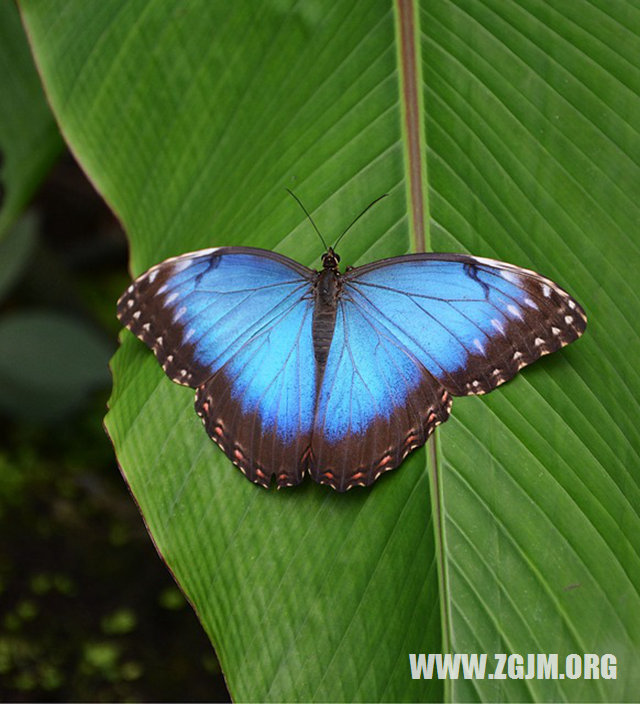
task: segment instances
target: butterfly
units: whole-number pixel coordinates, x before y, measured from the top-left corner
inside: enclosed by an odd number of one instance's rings
[[[453,396],[484,394],[512,378],[523,367],[579,338],[587,326],[583,308],[552,280],[526,269],[491,259],[451,253],[418,253],[380,260],[340,272],[338,254],[329,246],[322,257],[322,270],[315,271],[281,254],[249,246],[207,248],[165,260],[137,278],[117,302],[118,319],[150,348],[171,380],[196,389],[195,408],[209,435],[250,480],[267,488],[274,478],[278,488],[299,484],[307,473],[316,481],[340,491],[371,484],[383,473],[397,467],[408,453],[424,444],[434,428],[448,419]]]

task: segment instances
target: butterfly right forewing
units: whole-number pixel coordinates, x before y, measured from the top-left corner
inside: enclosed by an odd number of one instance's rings
[[[462,255],[433,253],[412,255],[377,262],[358,268],[346,275],[351,298],[379,325],[386,326],[406,349],[411,351],[452,395],[482,394],[511,379],[521,368],[577,339],[586,328],[586,316],[580,305],[554,282],[531,271],[498,261]]]

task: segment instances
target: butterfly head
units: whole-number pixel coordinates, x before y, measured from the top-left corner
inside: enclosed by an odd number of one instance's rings
[[[331,269],[337,271],[340,258],[338,254],[334,251],[332,247],[329,247],[326,252],[322,256],[323,269]]]
[[[309,212],[301,201],[291,190],[287,188],[287,192],[296,200],[308,218],[319,237],[322,243],[326,247],[326,251],[322,256],[323,270],[331,270],[338,273],[338,265],[340,261],[340,256],[333,250],[342,238],[350,229],[372,206],[383,198],[390,194],[383,194],[370,203],[349,225],[340,235],[335,241],[333,247],[328,247],[324,238],[320,232]],[[347,270],[348,271],[353,267],[348,267]]]

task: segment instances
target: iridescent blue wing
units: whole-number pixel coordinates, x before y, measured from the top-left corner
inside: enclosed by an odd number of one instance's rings
[[[519,369],[577,339],[586,327],[586,317],[580,305],[554,282],[532,271],[494,260],[463,255],[434,253],[404,256],[372,263],[350,271],[345,276],[345,293],[379,327],[387,330],[453,395],[483,394],[513,377]]]
[[[313,479],[343,492],[357,485],[371,485],[383,472],[397,467],[411,450],[424,444],[434,428],[448,418],[451,402],[449,394],[411,351],[406,348],[388,328],[369,316],[366,310],[346,294],[339,300],[334,332],[319,393],[316,415],[312,436],[310,472]]]
[[[252,481],[268,486],[274,473],[280,486],[297,484],[304,476],[314,411],[316,386],[312,334],[313,299],[311,295],[313,271],[281,255],[251,248],[228,247],[195,252],[168,260],[150,269],[133,283],[118,302],[118,316],[123,324],[151,348],[168,376],[174,381],[197,389],[195,404],[209,435]]]
[[[381,472],[395,468],[409,451],[423,444],[435,426],[448,418],[452,395],[484,394],[512,377],[522,367],[578,338],[586,328],[586,318],[580,305],[553,282],[533,272],[497,261],[453,254],[421,254],[383,260],[345,272],[333,339],[320,391],[312,441],[311,471],[315,479],[341,490],[372,483]]]

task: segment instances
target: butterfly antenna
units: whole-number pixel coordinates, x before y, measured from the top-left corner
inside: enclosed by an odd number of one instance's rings
[[[329,248],[327,244],[315,223],[313,219],[299,198],[287,187],[286,190],[296,201],[300,206],[310,221],[322,242],[326,252]]]
[[[335,249],[342,238],[357,221],[374,205],[384,198],[390,194],[386,193],[373,200],[355,219],[354,219],[340,235],[335,242],[332,249]]]

